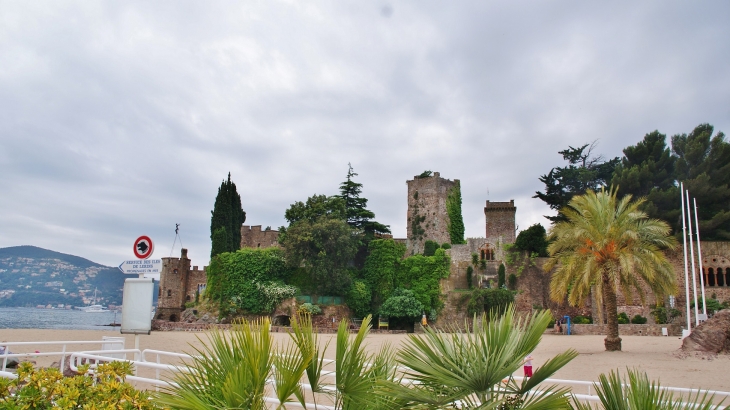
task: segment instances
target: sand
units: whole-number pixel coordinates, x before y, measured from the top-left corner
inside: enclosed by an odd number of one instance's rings
[[[595,381],[601,373],[606,373],[614,369],[624,370],[628,367],[645,370],[651,379],[659,379],[664,386],[697,388],[730,391],[730,378],[727,373],[730,368],[730,355],[716,355],[682,354],[680,350],[681,340],[675,337],[623,336],[623,352],[605,352],[603,344],[603,336],[566,336],[546,333],[533,355],[536,367],[559,353],[571,348],[578,352],[579,356],[555,374],[555,378],[576,380]],[[134,348],[134,335],[121,335],[118,331],[30,329],[0,329],[0,341],[18,341],[101,340],[102,336],[124,336],[126,340],[125,348]],[[180,332],[154,332],[150,335],[140,335],[140,349],[150,349],[180,352],[193,352],[192,346],[201,346],[198,337],[207,340],[206,333]],[[367,349],[374,350],[387,343],[396,348],[408,338],[404,335],[373,335],[366,339]],[[13,352],[56,351],[61,347],[20,346],[12,348]],[[46,358],[40,357],[35,360],[40,365],[48,365],[59,358]],[[73,350],[98,350],[98,346],[75,346]],[[273,333],[275,341],[284,341],[289,337],[285,334]],[[334,339],[326,355],[329,359],[334,357]],[[319,337],[324,342],[333,339],[334,335],[324,334]],[[584,393],[576,387],[575,392]]]

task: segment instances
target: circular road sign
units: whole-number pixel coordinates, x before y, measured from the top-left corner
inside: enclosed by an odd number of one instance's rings
[[[153,251],[153,243],[151,239],[147,236],[143,235],[136,239],[134,243],[133,250],[136,257],[140,259],[147,259],[152,255]]]

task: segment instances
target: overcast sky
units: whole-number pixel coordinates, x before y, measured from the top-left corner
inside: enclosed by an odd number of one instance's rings
[[[406,237],[406,181],[425,170],[439,171],[442,177],[461,180],[467,237],[484,236],[484,202],[515,200],[519,229],[541,222],[550,210],[532,195],[543,188],[539,176],[564,163],[557,151],[599,140],[596,152],[612,158],[656,129],[668,135],[687,133],[703,122],[730,133],[730,2],[627,1],[613,2],[555,1],[528,2],[464,1],[361,2],[351,1],[168,1],[164,2],[0,1],[0,246],[34,245],[115,266],[132,257],[132,242],[140,235],[150,235],[156,244],[155,257],[179,255],[179,241],[173,249],[175,223],[194,265],[208,265],[210,214],[218,188],[229,172],[238,188],[248,224],[279,227],[289,205],[315,194],[336,194],[351,162],[378,221],[390,225],[396,237]]]

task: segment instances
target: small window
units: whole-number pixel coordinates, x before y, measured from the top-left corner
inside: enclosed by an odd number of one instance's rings
[[[170,297],[171,297],[171,290],[167,290],[167,296]]]
[[[176,274],[178,273],[178,269],[173,269],[173,273]]]
[[[189,302],[191,299],[190,295],[187,295],[186,297],[186,301]]]

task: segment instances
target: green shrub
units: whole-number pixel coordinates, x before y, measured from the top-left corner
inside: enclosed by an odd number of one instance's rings
[[[441,245],[441,249],[447,250],[445,249],[451,249],[451,247],[452,247],[450,243],[444,243]]]
[[[467,283],[468,289],[472,289],[473,287],[473,268],[470,266],[468,266],[466,272]]]
[[[346,299],[346,303],[351,310],[354,316],[360,318],[367,316],[370,312],[370,308],[372,297],[372,292],[369,285],[363,280],[355,280],[347,294]]]
[[[660,324],[667,324],[672,322],[675,318],[680,316],[682,314],[679,310],[672,308],[668,309],[662,306],[658,306],[651,311],[651,314],[654,319],[655,323]]]
[[[471,256],[472,258],[472,264],[475,268],[478,264],[478,260],[479,262],[478,255],[479,254],[474,253],[473,252]]]
[[[572,321],[575,324],[592,324],[593,322],[591,317],[588,317],[580,315],[573,318]]]
[[[498,270],[498,282],[497,286],[500,288],[504,287],[506,282],[505,272],[505,268],[504,264],[500,264]]]
[[[618,314],[618,324],[627,324],[630,322],[628,317],[626,313],[624,312],[622,312]]]
[[[426,256],[432,256],[436,253],[435,252],[439,247],[438,243],[434,241],[430,240],[426,240],[424,244],[424,248],[423,255]]]
[[[415,297],[413,292],[407,289],[397,288],[392,294],[380,307],[379,314],[384,317],[395,318],[402,318],[415,319],[421,316],[422,312],[424,311],[424,307]]]
[[[638,314],[631,318],[631,323],[634,324],[644,324],[647,322],[647,318]]]
[[[301,314],[307,314],[314,315],[321,314],[322,312],[321,308],[317,305],[313,305],[312,303],[303,303],[298,309],[298,313]]]
[[[118,409],[155,409],[160,408],[150,401],[146,392],[136,390],[133,386],[125,381],[126,376],[132,374],[132,365],[128,362],[117,361],[98,365],[95,376],[87,375],[89,365],[79,366],[79,376],[66,377],[56,368],[36,369],[28,362],[20,364],[15,381],[0,377],[0,408],[5,409]]]
[[[508,287],[509,289],[514,291],[517,287],[517,276],[513,273],[512,273],[507,277]]]
[[[189,309],[195,307],[196,303],[197,302],[190,301],[192,302],[186,302],[184,305],[186,309]]]

